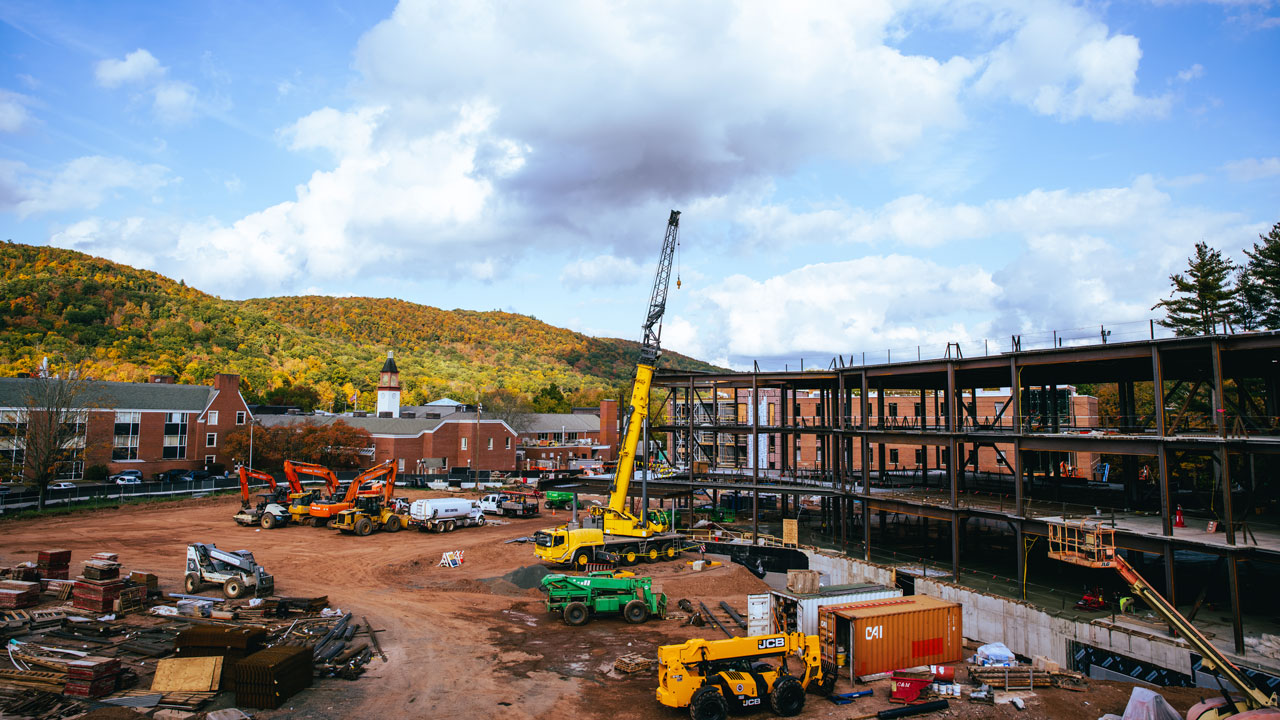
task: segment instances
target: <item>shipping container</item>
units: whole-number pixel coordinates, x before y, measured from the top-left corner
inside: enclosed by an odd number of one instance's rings
[[[903,597],[902,590],[875,584],[852,584],[822,587],[815,593],[798,593],[787,590],[772,590],[770,596],[771,632],[802,632],[807,635],[817,634],[818,629],[819,609],[826,606],[847,604],[855,602]]]
[[[831,605],[821,608],[818,630],[824,660],[839,665],[840,655],[846,655],[851,680],[857,677],[924,665],[952,663],[961,659],[963,649],[961,605],[926,596],[916,595],[894,599],[859,602],[843,605]]]

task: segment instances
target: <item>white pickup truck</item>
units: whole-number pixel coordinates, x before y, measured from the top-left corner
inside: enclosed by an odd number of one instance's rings
[[[526,517],[540,514],[540,508],[538,498],[532,494],[520,493],[496,493],[483,496],[479,502],[480,508],[484,513],[500,515],[508,517]]]

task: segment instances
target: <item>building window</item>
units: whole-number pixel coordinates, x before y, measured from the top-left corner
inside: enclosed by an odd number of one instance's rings
[[[207,423],[210,425],[215,425],[218,423],[219,415],[219,411],[213,410],[208,412],[208,418]]]
[[[511,438],[508,436],[505,441],[505,449],[510,450],[511,448]]]
[[[898,407],[897,403],[889,403],[888,408],[889,411],[888,416],[891,417],[898,417]]]
[[[1006,403],[1002,401],[994,402],[994,415],[998,417],[1001,413],[1005,407]]]
[[[25,441],[26,427],[25,418],[22,412],[17,410],[0,411],[0,473],[9,478],[20,479],[23,474],[25,459]]]
[[[404,473],[405,469],[405,459],[401,457],[398,461],[398,472]]]
[[[922,449],[917,448],[914,452],[914,459],[916,464],[918,465],[922,464],[924,455]]]
[[[889,462],[895,464],[899,463],[899,453],[898,449],[889,449]]]
[[[204,458],[204,463],[206,467],[213,465],[216,461],[215,455],[206,455]]]
[[[923,403],[918,402],[914,404],[914,412],[917,417],[923,417]]]
[[[794,410],[793,417],[799,417],[801,414],[801,407],[799,403],[794,403]]]
[[[493,444],[494,446],[493,438],[488,438],[487,446],[487,450],[493,450]]]
[[[217,444],[217,433],[206,433],[206,447],[215,447]]]
[[[246,420],[246,411],[236,411],[236,425],[241,425],[245,424]]]
[[[166,413],[163,444],[163,459],[185,459],[187,442],[187,413],[178,412],[176,413]]]
[[[138,459],[138,449],[139,429],[141,412],[115,412],[115,418],[112,460],[117,461]]]
[[[468,437],[461,437],[461,450],[464,451],[468,449]]]

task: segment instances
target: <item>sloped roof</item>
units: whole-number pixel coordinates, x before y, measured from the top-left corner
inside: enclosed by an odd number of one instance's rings
[[[432,431],[444,423],[455,421],[453,417],[438,419],[414,418],[394,418],[308,415],[276,415],[257,418],[266,427],[287,426],[308,423],[318,425],[328,425],[340,420],[356,428],[364,429],[372,435],[386,435],[411,437]],[[498,420],[481,419],[483,423],[502,422]]]
[[[162,410],[200,412],[204,410],[216,392],[214,387],[210,386],[157,383],[136,383],[105,381],[89,381],[83,404],[86,408],[132,410]],[[0,378],[0,407],[18,408],[27,406],[27,399],[41,380],[37,378]]]
[[[380,373],[399,373],[395,362],[390,352],[389,351],[388,356],[381,369]]]
[[[455,401],[449,398],[443,398],[427,403],[426,406],[458,406],[464,404],[457,401]]]
[[[600,421],[598,415],[571,414],[530,413],[522,416],[522,433],[560,433],[563,427],[563,432],[600,432]]]

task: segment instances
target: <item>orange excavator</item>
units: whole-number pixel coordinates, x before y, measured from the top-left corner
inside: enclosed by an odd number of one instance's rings
[[[377,502],[387,491],[386,484],[394,485],[396,466],[391,460],[365,471],[352,480],[341,499],[330,498],[329,501],[315,501],[309,507],[311,521],[316,527],[323,526],[329,527],[338,514],[354,507],[357,498],[374,498]],[[367,484],[371,485],[367,490],[362,487]],[[381,479],[381,483],[375,482]]]
[[[284,465],[284,473],[292,488],[296,488],[295,492],[289,496],[289,512],[295,522],[302,524],[310,524],[316,527],[323,527],[329,518],[312,516],[311,509],[312,503],[326,503],[335,501],[340,483],[333,471],[321,465],[297,461],[285,460]],[[298,475],[322,478],[325,483],[325,490],[303,491]]]
[[[233,518],[237,524],[245,526],[259,525],[264,529],[271,529],[287,525],[292,516],[288,504],[293,495],[302,491],[296,477],[290,477],[288,490],[279,486],[275,478],[271,474],[241,465],[238,470],[242,495],[242,508]],[[272,492],[258,494],[259,500],[256,506],[251,506],[249,487],[250,478],[266,482]]]
[[[328,525],[344,533],[365,536],[376,530],[395,532],[407,526],[409,519],[406,500],[394,498],[395,484],[395,466],[388,464],[389,472],[383,482],[380,495],[368,495],[356,497],[352,506],[338,513]]]

